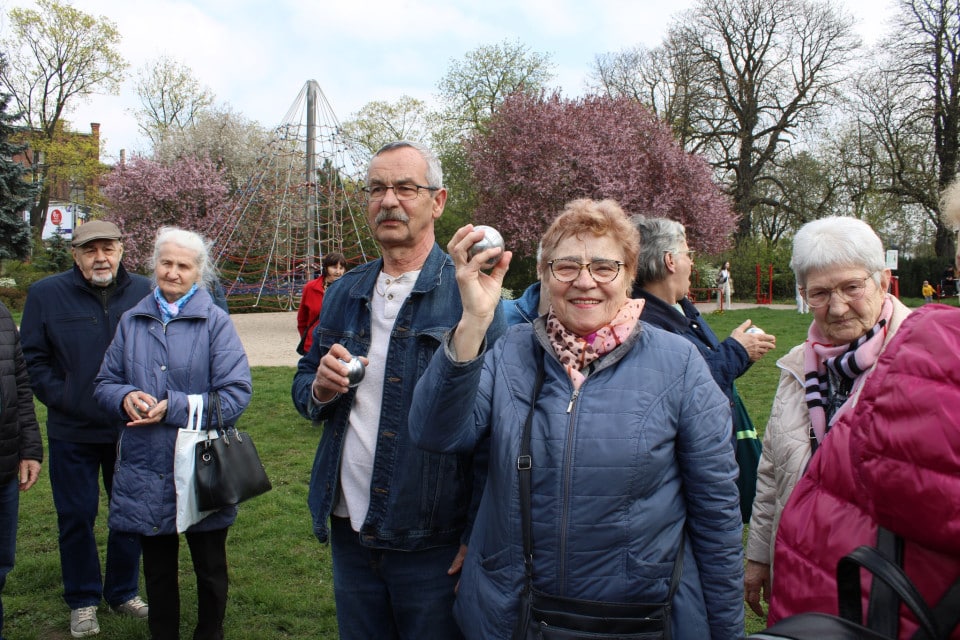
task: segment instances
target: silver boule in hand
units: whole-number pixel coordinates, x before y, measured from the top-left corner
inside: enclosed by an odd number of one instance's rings
[[[745,333],[757,334],[761,334],[765,333],[762,329],[755,325],[753,325],[744,331],[746,332]]]
[[[347,375],[349,382],[348,386],[351,388],[355,388],[362,380],[365,374],[365,368],[362,362],[357,357],[353,357],[349,362],[339,358],[340,362],[347,366],[348,370]]]
[[[504,247],[504,241],[500,233],[492,227],[484,225],[478,225],[474,227],[474,231],[484,231],[484,238],[477,242],[469,249],[468,254],[470,260],[477,254],[487,249],[494,248],[499,249],[499,252],[492,258],[486,261],[481,268],[491,268],[496,265],[503,253]]]

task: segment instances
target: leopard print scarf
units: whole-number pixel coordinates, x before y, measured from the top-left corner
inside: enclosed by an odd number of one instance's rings
[[[641,299],[627,299],[610,323],[586,336],[579,336],[568,330],[559,320],[554,313],[552,306],[548,312],[546,320],[546,326],[548,337],[558,358],[570,377],[575,390],[580,388],[585,378],[582,372],[593,362],[614,349],[625,341],[636,327],[644,306],[645,301]]]

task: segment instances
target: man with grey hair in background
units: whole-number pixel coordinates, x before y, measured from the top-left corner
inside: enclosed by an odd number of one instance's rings
[[[34,395],[47,406],[48,462],[52,492],[57,514],[64,599],[71,610],[70,627],[74,639],[99,634],[97,608],[102,598],[117,612],[145,620],[149,610],[138,594],[140,547],[137,535],[110,530],[107,538],[106,567],[102,574],[94,527],[98,511],[100,475],[108,497],[112,490],[118,432],[115,421],[100,409],[93,397],[94,381],[121,316],[153,289],[149,278],[127,272],[121,263],[123,248],[120,229],[111,222],[97,220],[80,225],[75,231],[71,243],[75,263],[71,270],[36,281],[29,289],[21,324],[21,341]]]
[[[298,411],[316,424],[325,421],[313,468],[308,499],[318,540],[331,543],[339,636],[343,640],[378,638],[454,639],[462,637],[452,615],[454,592],[467,541],[468,514],[473,494],[473,459],[470,455],[434,454],[419,450],[409,439],[407,415],[415,386],[444,336],[460,319],[462,308],[453,262],[436,243],[434,224],[443,211],[447,196],[439,161],[430,150],[416,142],[400,141],[383,146],[374,156],[367,171],[368,221],[383,257],[349,271],[327,291],[312,346],[299,363],[291,390]],[[491,344],[505,329],[500,309],[485,337]],[[356,359],[366,367],[361,380],[347,376]],[[477,242],[484,232],[473,231]]]

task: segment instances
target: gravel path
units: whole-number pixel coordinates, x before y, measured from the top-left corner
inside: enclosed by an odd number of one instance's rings
[[[231,317],[246,351],[250,366],[296,366],[300,357],[296,350],[299,340],[296,322],[296,312],[277,312],[273,313],[260,313],[232,314]]]

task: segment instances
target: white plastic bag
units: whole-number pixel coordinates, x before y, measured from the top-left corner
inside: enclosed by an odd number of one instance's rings
[[[189,414],[186,428],[179,429],[176,442],[174,464],[174,475],[176,491],[176,525],[178,533],[183,533],[191,526],[214,512],[212,511],[201,512],[197,505],[195,483],[196,443],[203,439],[220,437],[215,430],[208,435],[204,427],[204,405],[203,394],[192,394],[188,396]]]

